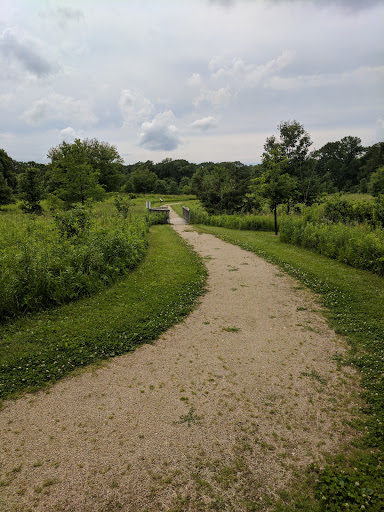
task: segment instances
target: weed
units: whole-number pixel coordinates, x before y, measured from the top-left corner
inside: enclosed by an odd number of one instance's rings
[[[199,424],[202,422],[199,420],[203,419],[201,417],[194,414],[195,410],[194,406],[191,406],[188,413],[185,415],[181,415],[179,421],[175,421],[174,423],[176,424],[180,424],[187,423],[189,428],[192,424]]]
[[[301,372],[301,375],[309,377],[319,382],[324,385],[327,384],[327,380],[320,375],[316,370],[312,370],[310,373],[306,372]]]
[[[237,327],[222,327],[222,330],[228,332],[239,332],[241,329]]]

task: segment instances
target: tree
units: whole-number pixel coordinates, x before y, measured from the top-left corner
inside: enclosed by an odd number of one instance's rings
[[[21,207],[22,210],[28,213],[36,213],[38,214],[42,213],[42,207],[40,203],[43,196],[44,189],[43,189],[41,172],[38,168],[32,167],[28,167],[23,174],[19,175],[18,182],[19,197],[23,200]]]
[[[2,174],[4,178],[7,182],[7,185],[13,190],[11,191],[16,192],[17,182],[15,171],[15,163],[9,155],[2,149],[0,149],[0,174]]]
[[[0,172],[0,207],[14,202],[14,198],[12,193],[12,189],[9,186],[2,172]]]
[[[145,193],[152,192],[156,189],[157,179],[158,179],[155,173],[151,171],[143,165],[141,165],[132,172],[130,176],[130,180],[133,185],[135,193]]]
[[[106,142],[101,142],[94,138],[95,139],[85,139],[82,143],[88,155],[89,162],[93,169],[99,171],[99,182],[106,191],[117,191],[121,186],[123,179],[123,175],[122,168],[123,160],[120,156],[115,146],[113,146]]]
[[[191,180],[191,188],[200,200],[209,213],[223,212],[229,214],[236,212],[242,211],[247,203],[245,199],[249,187],[250,179],[250,168],[239,162],[223,162],[219,164],[206,163],[201,164]]]
[[[100,199],[104,193],[104,189],[99,183],[99,179],[100,173],[98,169],[94,168],[95,164],[90,158],[86,142],[77,139],[72,143],[68,143],[64,141],[56,147],[49,150],[48,156],[51,160],[49,172],[49,181],[54,194],[64,201],[69,206],[80,201],[82,205],[89,200]]]
[[[380,167],[376,172],[372,173],[371,177],[369,182],[368,189],[372,195],[376,197],[380,195],[380,194],[384,194],[384,167]]]
[[[270,207],[274,213],[275,235],[278,233],[277,216],[277,206],[284,203],[289,203],[293,198],[296,191],[297,183],[297,179],[286,172],[285,172],[289,165],[288,158],[282,154],[282,149],[280,145],[276,145],[273,150],[266,144],[267,151],[263,152],[263,166],[265,170],[261,176],[252,180],[254,191],[260,194],[269,201]]]
[[[319,184],[314,172],[314,168],[309,153],[309,149],[312,144],[309,134],[299,122],[295,120],[293,121],[282,121],[278,127],[280,140],[277,140],[275,136],[268,137],[264,146],[264,154],[270,156],[276,163],[276,157],[285,162],[284,166],[287,174],[295,178],[297,183],[297,200],[307,203],[310,203],[314,201],[319,192]]]
[[[380,168],[384,166],[384,142],[379,142],[369,147],[365,148],[365,154],[361,158],[361,165],[359,171],[360,192],[367,192],[368,183],[372,174]]]
[[[358,137],[348,136],[343,138],[339,141],[327,143],[321,148],[312,154],[316,160],[316,169],[319,174],[324,176],[328,174],[338,191],[349,191],[355,187],[359,186],[360,181],[362,178],[360,175],[360,170],[362,163],[360,157],[365,150],[361,143],[361,139]]]

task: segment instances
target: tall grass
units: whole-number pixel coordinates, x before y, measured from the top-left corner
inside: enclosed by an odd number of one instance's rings
[[[88,230],[79,236],[65,237],[55,225],[51,216],[33,217],[21,214],[14,210],[0,213],[0,321],[22,314],[66,303],[79,297],[91,294],[110,284],[134,267],[144,256],[147,244],[147,228],[143,215],[132,216],[129,222],[116,215],[94,215]]]
[[[284,216],[280,226],[280,240],[284,242],[313,250],[321,254],[360,269],[365,269],[384,276],[384,235],[382,228],[371,228],[366,225],[347,226],[343,223],[330,223],[311,221],[309,216],[298,217],[292,216]]]
[[[274,220],[272,216],[262,215],[210,215],[202,207],[192,207],[190,211],[191,215],[191,223],[196,224],[201,224],[240,230],[265,231],[274,231]]]

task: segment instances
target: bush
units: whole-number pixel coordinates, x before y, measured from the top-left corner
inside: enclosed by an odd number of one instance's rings
[[[304,247],[357,268],[369,270],[380,275],[384,275],[384,237],[381,228],[371,229],[367,226],[347,226],[343,223],[331,224],[310,221],[308,217],[299,218],[286,215],[281,222],[280,231],[280,241]]]
[[[37,223],[31,222],[16,222],[0,234],[4,237],[0,241],[4,248],[0,256],[0,322],[8,318],[66,303],[85,295],[89,295],[110,284],[133,268],[145,254],[146,246],[147,227],[142,216],[138,217],[130,224],[117,217],[112,217],[102,222],[91,223],[89,212],[81,208],[57,214],[54,223],[50,220],[44,219]]]
[[[201,224],[232,229],[262,231],[274,231],[274,220],[271,216],[263,215],[216,215],[210,215],[201,208],[190,208],[191,217],[189,221],[193,224]]]

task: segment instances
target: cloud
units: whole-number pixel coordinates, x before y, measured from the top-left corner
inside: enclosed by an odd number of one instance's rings
[[[228,104],[232,96],[230,91],[226,88],[221,88],[217,90],[213,90],[205,88],[203,88],[199,95],[193,102],[194,106],[198,106],[202,104],[210,104],[215,107],[222,107]]]
[[[215,118],[213,116],[209,116],[195,121],[190,125],[194,128],[196,128],[202,131],[206,131],[217,126],[217,122]]]
[[[49,96],[38,100],[33,103],[31,107],[24,112],[23,117],[26,122],[31,125],[37,126],[47,122],[56,121],[66,121],[73,122],[74,119],[84,124],[91,124],[96,123],[98,119],[93,112],[87,100],[77,100],[71,97],[54,93]]]
[[[10,29],[6,29],[0,37],[0,52],[3,56],[12,61],[12,59],[20,64],[29,72],[39,77],[48,75],[54,72],[55,68],[47,59],[40,55],[35,46],[31,41],[19,41]]]
[[[120,111],[124,120],[124,126],[139,124],[148,119],[153,113],[154,107],[150,100],[146,98],[141,91],[133,91],[129,89],[125,89],[121,91],[119,102]]]
[[[187,81],[187,84],[192,87],[200,87],[202,84],[203,83],[201,75],[198,73],[193,73],[189,78]]]
[[[63,18],[67,20],[72,20],[77,21],[81,20],[84,16],[84,14],[80,9],[76,9],[69,7],[57,7],[57,12],[61,18]]]
[[[68,142],[72,142],[71,143],[75,141],[75,139],[79,139],[83,136],[83,132],[82,130],[78,131],[74,130],[72,127],[68,127],[64,129],[63,129],[59,132],[59,136],[63,141]]]
[[[232,83],[237,84],[238,88],[253,87],[257,85],[264,79],[272,74],[277,72],[288,66],[294,60],[295,52],[287,50],[274,59],[272,59],[261,65],[247,64],[239,57],[234,58],[228,63],[217,57],[212,58],[208,66],[212,73],[212,78],[216,80],[225,80]]]
[[[383,83],[384,79],[384,66],[379,66],[373,67],[363,66],[347,72],[304,75],[300,75],[291,77],[283,77],[275,76],[268,80],[267,85],[270,89],[281,90],[306,89],[316,88],[337,87],[345,86],[346,90],[359,83],[367,86],[371,83],[375,83],[380,76]]]
[[[229,7],[235,4],[235,0],[209,0],[207,1],[211,4],[217,4],[225,7]]]
[[[61,6],[54,9],[49,8],[43,11],[40,11],[39,14],[42,18],[48,19],[50,23],[54,22],[62,29],[66,29],[71,24],[81,22],[84,18],[84,13],[79,9],[68,7]]]
[[[382,5],[382,0],[313,0],[313,3],[318,7],[323,8],[327,8],[328,6],[340,8],[346,12],[350,14]]]
[[[139,145],[152,151],[170,151],[176,149],[181,143],[176,126],[174,125],[175,117],[171,110],[157,114],[151,122],[144,122],[141,127]]]

